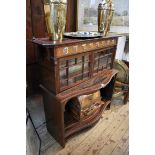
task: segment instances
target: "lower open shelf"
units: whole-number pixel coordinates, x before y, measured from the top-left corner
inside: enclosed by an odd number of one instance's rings
[[[93,114],[88,117],[85,118],[79,121],[78,121],[72,117],[69,113],[65,113],[65,138],[67,138],[76,132],[77,132],[83,129],[91,126],[95,124],[100,118],[102,114],[103,110],[105,110],[108,105],[109,105],[111,101],[109,100],[107,101],[102,101],[102,103],[101,107],[96,110]]]

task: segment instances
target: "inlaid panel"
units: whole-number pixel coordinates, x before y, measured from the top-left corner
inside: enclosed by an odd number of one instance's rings
[[[75,54],[80,53],[87,52],[93,50],[95,50],[108,47],[113,46],[115,46],[117,42],[116,39],[106,39],[108,40],[103,40],[91,42],[82,43],[69,46],[66,46],[55,48],[55,56],[58,57],[62,57]]]

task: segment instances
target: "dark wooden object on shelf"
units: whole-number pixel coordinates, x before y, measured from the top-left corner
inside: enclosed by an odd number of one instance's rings
[[[110,107],[114,84],[117,70],[113,69],[113,64],[115,56],[116,49],[118,36],[111,35],[102,38],[88,39],[68,39],[66,38],[62,41],[49,41],[48,38],[37,38],[32,41],[38,49],[38,63],[39,67],[40,86],[42,90],[44,103],[45,114],[46,118],[47,128],[50,134],[64,147],[66,139],[76,132],[93,125],[99,120],[102,114],[103,110]],[[78,96],[82,95],[86,95],[97,92],[95,91],[100,91],[101,97],[101,106],[93,114],[78,121],[71,114],[66,107],[71,99]]]

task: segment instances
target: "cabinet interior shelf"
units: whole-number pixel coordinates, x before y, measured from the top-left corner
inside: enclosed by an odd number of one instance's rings
[[[102,113],[110,103],[112,101],[109,100],[105,101],[100,101],[103,102],[100,108],[98,108],[95,112],[95,113],[90,116],[85,118],[82,120],[78,121],[73,118],[71,114],[70,116],[70,114],[66,112],[65,115],[65,123],[64,121],[65,127],[65,138],[66,138],[70,137],[73,133],[77,132],[85,128],[86,127],[88,127],[94,125],[98,121],[102,114]]]

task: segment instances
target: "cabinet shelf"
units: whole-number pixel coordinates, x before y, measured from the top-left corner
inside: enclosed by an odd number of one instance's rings
[[[103,110],[105,110],[108,105],[109,105],[111,101],[110,100],[108,101],[101,101],[102,103],[101,107],[96,110],[92,115],[85,118],[83,120],[77,121],[74,119],[73,118],[71,119],[72,116],[70,116],[70,121],[63,122],[65,123],[65,138],[68,138],[69,137],[76,132],[77,132],[83,129],[93,125],[99,120],[102,115]],[[69,114],[65,114],[67,115]],[[69,116],[65,116],[67,117]]]

